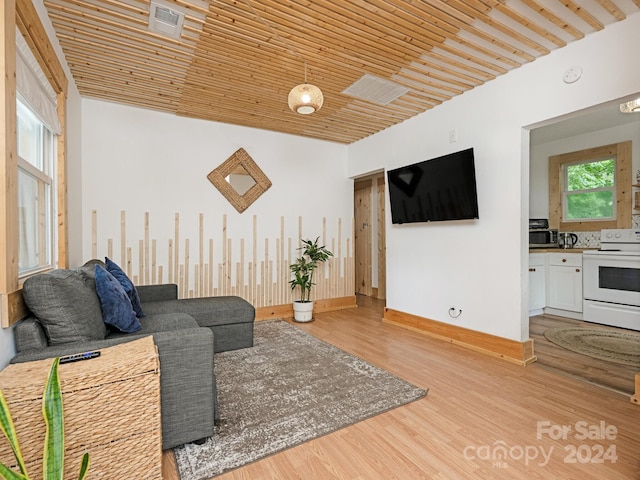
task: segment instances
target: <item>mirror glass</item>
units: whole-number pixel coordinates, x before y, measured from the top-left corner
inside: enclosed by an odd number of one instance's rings
[[[271,187],[271,182],[250,156],[243,148],[240,148],[225,161],[207,175],[208,179],[233,206],[240,214],[256,201],[259,197]]]
[[[241,196],[245,194],[248,190],[256,184],[255,180],[253,178],[249,173],[244,166],[238,165],[225,179],[234,190]]]

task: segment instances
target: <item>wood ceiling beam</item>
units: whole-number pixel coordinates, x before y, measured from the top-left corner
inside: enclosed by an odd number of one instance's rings
[[[156,58],[173,63],[178,64],[183,63],[187,66],[191,61],[191,57],[186,54],[177,55],[162,48],[158,45],[150,46],[136,44],[136,47],[132,47],[132,43],[123,38],[117,38],[103,35],[89,31],[79,32],[74,28],[64,24],[56,23],[53,26],[58,29],[58,36],[62,47],[68,51],[73,50],[78,43],[95,46],[94,55],[99,52],[104,48],[111,48],[115,47],[124,53],[130,53],[133,48],[138,52],[146,52],[150,58]],[[65,32],[71,32],[75,34],[74,36]]]
[[[186,62],[182,65],[159,58],[135,52],[129,51],[126,54],[128,58],[127,66],[153,71],[169,72],[174,75],[178,74],[181,68],[186,71],[188,65]],[[74,46],[65,57],[69,61],[96,61],[95,47],[89,46],[84,46],[82,40],[76,38],[74,41]],[[100,47],[101,51],[100,59],[104,59],[108,62],[115,65],[123,65],[122,59],[123,55],[122,49],[113,46],[105,45]],[[61,41],[61,44],[66,44],[66,42]]]
[[[478,0],[448,0],[448,3],[457,9],[463,11],[474,18],[474,23],[481,22],[492,28],[525,45],[542,55],[548,54],[550,50],[527,37],[523,34],[503,24],[489,15],[491,8]]]
[[[185,83],[184,78],[176,77],[175,72],[161,72],[157,70],[152,70],[136,68],[130,64],[125,67],[117,63],[103,59],[99,62],[89,59],[77,59],[73,56],[69,56],[68,59],[70,69],[82,76],[88,75],[100,70],[104,73],[117,77],[130,76],[128,81],[139,82],[147,82],[158,85],[167,85],[181,87]]]
[[[593,28],[598,31],[604,28],[603,24],[599,21],[591,14],[586,10],[572,0],[562,0],[561,4],[574,14],[580,18]]]
[[[553,43],[558,47],[562,47],[566,46],[566,42],[537,24],[532,20],[527,18],[505,5],[504,0],[499,1],[495,0],[483,0],[489,6],[515,21],[519,24],[543,38]]]
[[[126,38],[130,41],[135,41],[145,45],[161,46],[163,49],[167,49],[175,53],[190,54],[197,43],[197,38],[190,39],[183,36],[180,40],[175,40],[169,37],[153,32],[110,22],[104,19],[104,23],[114,28],[110,28],[102,25],[101,19],[93,19],[89,20],[86,16],[78,13],[78,18],[65,14],[50,12],[49,15],[52,22],[67,25],[78,32],[93,32],[107,37],[115,35],[120,38]]]
[[[427,65],[436,65],[453,75],[459,75],[461,71],[466,72],[467,76],[485,81],[496,79],[496,75],[488,71],[473,67],[473,66],[460,62],[455,59],[457,55],[448,57],[434,51],[423,53],[423,57],[433,61],[428,62],[424,59],[417,60],[417,63]],[[507,72],[507,70],[503,68],[495,72],[499,74]]]
[[[144,24],[148,24],[149,10],[149,2],[128,3],[115,0],[100,0],[100,4],[93,4],[83,0],[64,0],[66,4],[73,5],[82,10],[92,11],[98,14],[103,14],[109,16],[113,15],[125,19],[133,18],[140,19]],[[193,6],[186,7],[182,6],[181,10],[185,15],[185,24],[194,24],[203,25],[205,22],[204,16],[209,11],[205,9],[200,9],[194,10]],[[57,5],[47,0],[44,5],[54,8]],[[192,12],[198,11],[197,16]],[[104,8],[108,6],[112,8]]]
[[[81,95],[186,116],[347,143],[363,138],[417,115],[536,58],[603,27],[604,18],[608,25],[625,17],[615,0],[595,0],[586,5],[575,0],[562,0],[550,11],[538,0],[350,0],[346,2],[320,0],[168,0],[186,14],[182,38],[173,39],[148,31],[149,0],[45,0],[50,18]],[[366,72],[409,88],[409,92],[385,106],[353,97],[342,92]],[[306,117],[294,114],[286,106],[289,89],[303,81],[306,61],[309,81],[319,86],[325,95],[325,104],[319,113]],[[633,0],[636,10],[640,10],[640,0]]]
[[[434,62],[430,62],[423,59],[420,59],[413,64],[403,69],[423,73],[436,74],[433,72],[440,72],[440,76],[444,82],[451,82],[455,85],[471,87],[484,83],[488,75],[480,76],[473,76],[454,70],[449,66],[442,65]]]
[[[580,39],[584,37],[585,34],[559,17],[535,0],[520,0],[525,5],[533,11],[544,17],[549,21],[565,31],[576,39]]]
[[[175,113],[175,102],[165,102],[163,98],[158,98],[150,97],[148,98],[125,94],[119,90],[96,89],[92,88],[86,88],[83,94],[84,97],[116,103],[129,105],[142,108],[170,113]]]
[[[625,20],[626,16],[612,1],[608,0],[597,0],[598,4],[600,4],[605,11],[606,11],[614,18],[618,21]]]
[[[460,38],[460,32],[465,31],[470,33],[479,39],[500,49],[505,52],[518,56],[527,61],[531,61],[535,58],[528,53],[503,40],[487,34],[473,25],[473,19],[468,16],[466,21],[460,20],[459,17],[465,18],[465,15],[455,16],[450,15],[434,7],[428,3],[402,0],[389,0],[399,7],[411,10],[418,18],[427,18],[430,24],[441,26],[446,32],[447,37],[454,36]],[[473,42],[466,41],[467,45],[480,53],[486,54],[489,50]],[[495,55],[492,50],[489,56]]]

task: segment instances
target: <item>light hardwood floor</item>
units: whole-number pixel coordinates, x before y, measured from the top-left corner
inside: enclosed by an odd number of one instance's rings
[[[549,315],[541,315],[530,318],[530,337],[534,340],[535,352],[538,358],[538,365],[552,369],[562,374],[569,375],[619,392],[631,396],[635,390],[635,374],[638,373],[638,368],[614,363],[609,361],[597,359],[568,350],[553,344],[544,337],[544,331],[549,328],[564,327],[572,327],[594,329],[601,329],[620,332],[630,335],[640,336],[640,332],[596,324],[568,318]]]
[[[383,302],[358,296],[359,308],[318,314],[315,321],[298,327],[430,391],[425,398],[219,476],[218,480],[316,480],[339,479],[367,480],[448,479],[640,479],[640,407],[630,403],[627,396],[535,366],[522,367],[382,322]],[[165,452],[164,479],[178,479],[170,452]],[[507,452],[502,459],[491,457],[501,449]],[[582,439],[585,429],[592,439]]]

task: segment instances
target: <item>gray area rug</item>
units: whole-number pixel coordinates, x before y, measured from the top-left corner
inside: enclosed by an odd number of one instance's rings
[[[207,479],[303,442],[328,433],[423,397],[428,393],[389,373],[312,336],[283,320],[256,322],[254,329],[254,347],[216,354],[215,362],[221,423],[216,428],[215,435],[202,445],[189,444],[173,449],[181,480],[196,480]]]
[[[560,327],[545,330],[544,335],[546,339],[557,345],[574,352],[620,364],[640,368],[640,334],[635,334],[603,329],[574,328]]]

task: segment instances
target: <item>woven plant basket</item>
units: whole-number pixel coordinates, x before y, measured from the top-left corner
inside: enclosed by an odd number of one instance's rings
[[[157,352],[151,336],[141,339],[101,350],[100,358],[60,365],[59,372],[64,408],[65,442],[65,478],[77,478],[82,456],[87,451],[90,455],[89,479],[161,479],[161,429],[159,367]],[[0,373],[0,385],[12,415],[28,473],[31,478],[42,478],[42,460],[45,430],[45,424],[42,414],[42,394],[52,359],[10,365]],[[7,439],[3,435],[0,439],[0,460],[8,465],[15,461]]]

